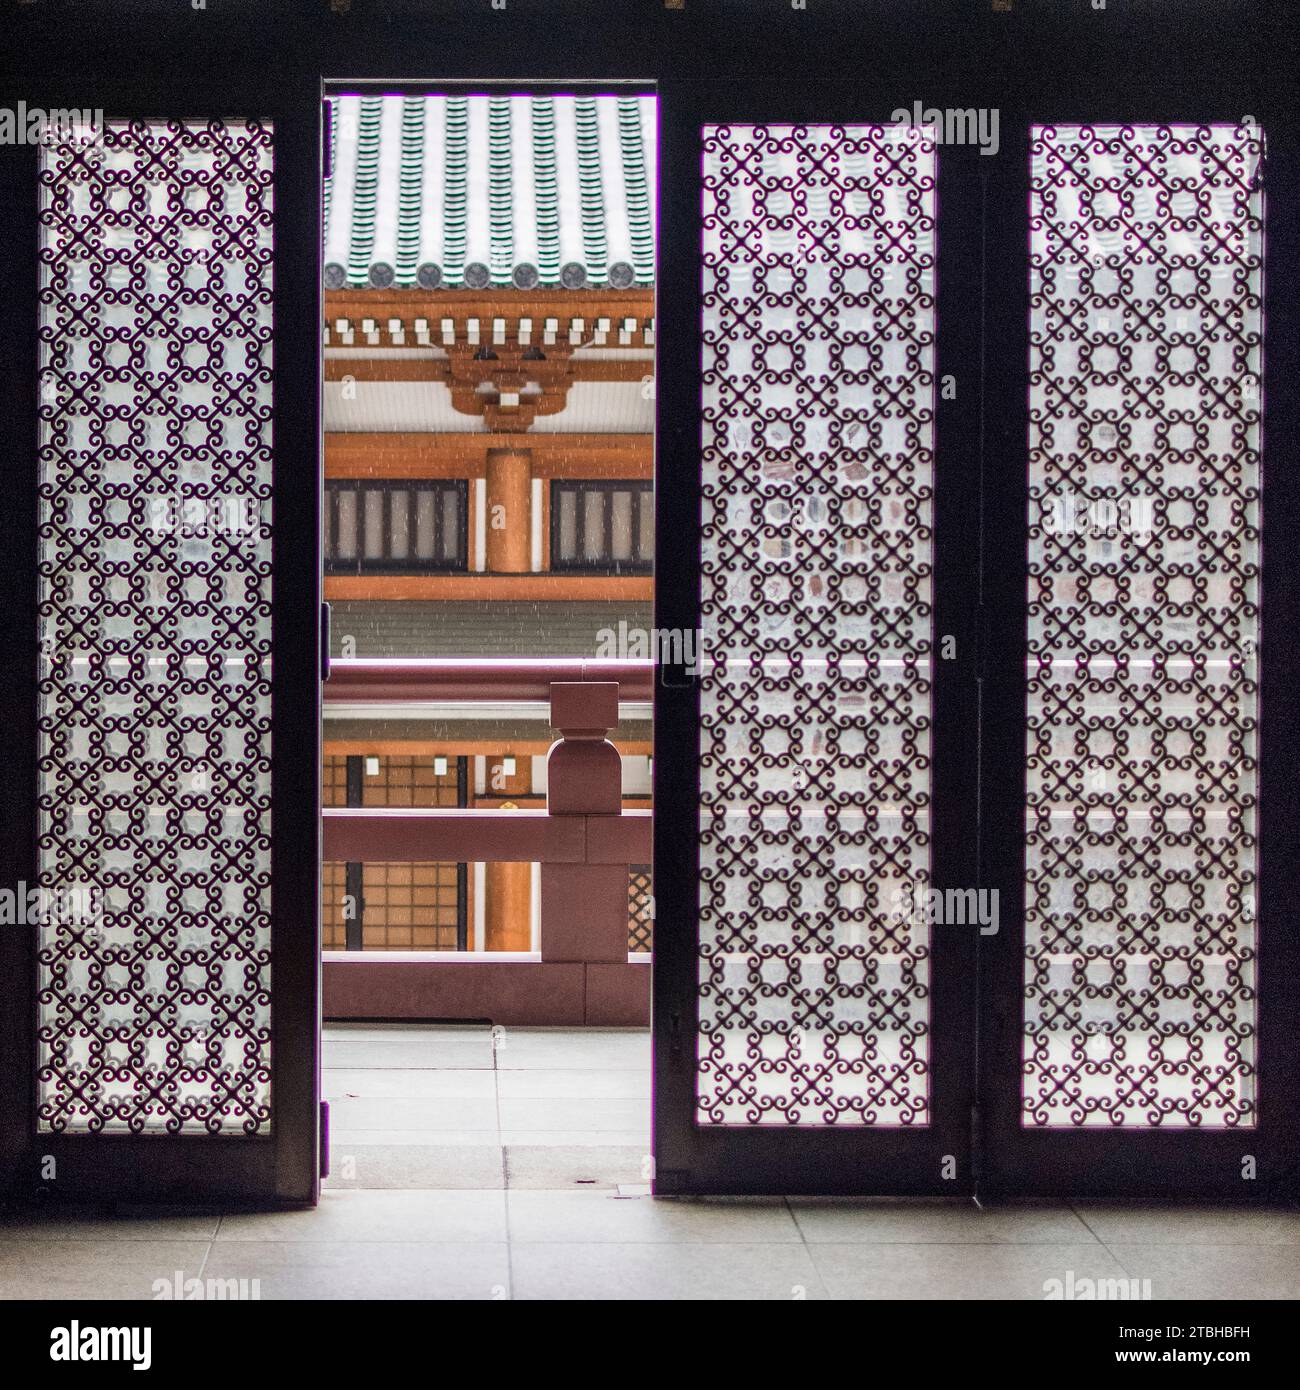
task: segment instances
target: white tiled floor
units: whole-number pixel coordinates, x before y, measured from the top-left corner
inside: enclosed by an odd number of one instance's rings
[[[325,1031],[323,1087],[331,1108],[331,1175],[326,1184],[331,1190],[615,1186],[649,1179],[650,1053],[648,1034],[642,1030],[564,1030],[469,1027],[334,1025]]]
[[[325,1092],[332,1110],[332,1175],[316,1211],[172,1216],[10,1215],[0,1223],[0,1298],[149,1298],[159,1278],[253,1279],[266,1299],[977,1298],[1042,1299],[1048,1280],[1150,1280],[1153,1298],[1294,1298],[1300,1295],[1300,1211],[1079,1204],[977,1208],[969,1203],[811,1199],[654,1199],[644,1194],[649,1148],[649,1040],[642,1031],[507,1030],[494,1041],[488,1027],[332,1027],[325,1040]]]

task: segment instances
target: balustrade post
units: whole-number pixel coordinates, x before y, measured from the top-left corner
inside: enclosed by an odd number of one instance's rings
[[[616,816],[622,812],[621,756],[605,735],[618,725],[618,682],[556,682],[551,684],[551,723],[560,736],[549,751],[547,766],[547,810],[552,816]],[[628,870],[626,865],[555,863],[541,866],[540,951],[543,962],[626,962],[628,951]]]

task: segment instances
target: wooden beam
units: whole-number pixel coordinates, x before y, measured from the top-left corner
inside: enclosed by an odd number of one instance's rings
[[[653,476],[653,435],[624,433],[558,434],[464,432],[442,433],[382,432],[333,432],[325,435],[325,477],[342,478],[484,477],[488,449],[527,448],[531,453],[533,477],[649,478]]]
[[[450,363],[448,359],[411,356],[400,358],[326,358],[324,368],[326,382],[338,382],[350,379],[359,382],[450,382]],[[611,383],[637,383],[654,377],[654,359],[593,359],[571,358],[566,379],[570,382]]]
[[[479,740],[414,738],[410,739],[334,739],[329,736],[329,724],[326,724],[323,742],[323,756],[448,756],[495,756],[501,753],[503,745],[502,737]],[[546,754],[554,740],[549,737],[543,740],[510,741],[510,751],[518,756],[540,756]],[[613,740],[621,751],[632,751],[630,745],[625,749]],[[641,751],[649,753],[648,747]]]
[[[331,737],[326,723],[322,754],[330,756],[408,756],[412,755],[465,756],[493,756],[501,753],[504,741],[500,736],[481,740],[416,738],[410,739],[385,738],[337,739]],[[620,738],[615,730],[608,738],[624,756],[649,756],[654,752],[650,740],[631,740]],[[542,740],[510,740],[510,751],[519,756],[542,756],[548,752],[554,741],[550,736]],[[650,807],[649,799],[624,796],[624,808]]]
[[[345,359],[327,358],[324,363],[324,379],[328,382],[338,382],[350,379],[360,382],[447,382],[449,375],[449,362],[445,359],[420,358],[413,355],[402,359],[391,358]]]
[[[449,317],[459,321],[475,317],[490,324],[492,318],[505,318],[508,323],[530,317],[538,327],[550,317],[563,322],[576,317],[591,320],[603,317],[653,319],[655,296],[652,286],[622,290],[596,288],[578,291],[495,289],[486,290],[344,289],[325,292],[325,318],[373,319],[377,320],[426,318],[436,328],[441,319]]]
[[[568,600],[653,601],[653,576],[628,576],[551,574],[493,575],[482,573],[442,575],[325,575],[324,587],[326,600],[395,600],[406,599],[456,601],[489,600],[559,601]]]

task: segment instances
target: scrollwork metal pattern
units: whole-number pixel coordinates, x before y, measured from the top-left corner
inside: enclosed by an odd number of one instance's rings
[[[702,496],[700,758],[700,1030],[697,1067],[697,1119],[708,1125],[924,1125],[929,1119],[928,1031],[929,927],[900,905],[929,872],[935,149],[930,131],[905,127],[715,127],[704,132],[704,407]]]
[[[108,122],[97,144],[57,144],[42,152],[40,183],[41,260],[39,868],[43,890],[78,910],[47,912],[39,926],[39,1127],[73,1133],[253,1134],[270,1131],[270,549],[272,277],[271,130],[256,123],[181,124]]]
[[[1036,127],[1032,145],[1027,883],[1022,1123],[1028,1127],[1249,1127],[1255,1121],[1256,868],[1262,270],[1261,137],[1248,126]]]

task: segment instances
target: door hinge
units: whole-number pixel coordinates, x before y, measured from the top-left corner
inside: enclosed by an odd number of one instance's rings
[[[332,176],[333,134],[333,123],[334,113],[332,100],[326,99],[323,103],[323,139],[322,158],[323,180],[329,180]]]
[[[329,602],[323,602],[321,606],[320,623],[320,668],[322,681],[328,681],[330,677],[331,658],[330,653],[331,623],[331,611]]]
[[[330,1153],[329,1110],[329,1102],[321,1100],[320,1105],[319,1146],[319,1177],[324,1178],[329,1177],[330,1167],[329,1157]]]
[[[1250,191],[1254,192],[1263,188],[1265,183],[1268,149],[1266,132],[1260,129],[1260,155],[1251,182]]]

